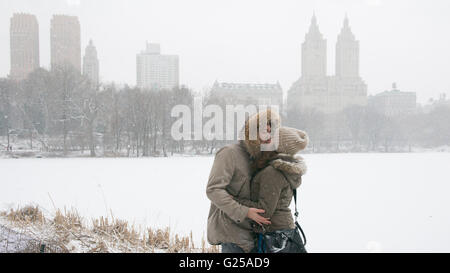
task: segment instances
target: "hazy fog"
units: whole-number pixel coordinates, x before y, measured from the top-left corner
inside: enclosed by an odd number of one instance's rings
[[[66,14],[79,16],[81,25],[83,54],[89,39],[93,39],[99,54],[101,79],[108,82],[112,81],[134,85],[136,81],[136,53],[144,49],[146,41],[160,43],[163,54],[178,54],[180,58],[180,82],[199,91],[212,84],[214,80],[238,82],[280,82],[285,92],[301,74],[300,47],[309,26],[312,14],[315,9],[321,31],[328,41],[328,74],[334,74],[334,48],[346,12],[349,17],[352,30],[361,43],[361,75],[368,85],[370,95],[386,90],[395,80],[401,90],[417,92],[420,103],[443,92],[450,94],[450,41],[450,0],[377,0],[265,1],[259,0],[234,1],[193,0],[185,1],[163,0],[159,1],[139,0],[0,0],[0,77],[7,76],[10,68],[9,41],[9,20],[14,12],[27,12],[37,15],[40,26],[41,65],[48,68],[50,61],[50,40],[49,27],[52,14]]]

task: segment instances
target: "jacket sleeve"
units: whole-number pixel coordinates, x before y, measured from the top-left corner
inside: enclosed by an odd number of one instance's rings
[[[235,156],[233,150],[227,147],[225,147],[217,153],[213,165],[209,178],[206,191],[207,196],[211,201],[215,205],[234,221],[238,223],[243,222],[247,217],[249,208],[238,203],[226,189],[226,188],[230,183],[233,177],[235,169]]]
[[[282,190],[286,185],[284,176],[276,170],[271,167],[269,167],[264,170],[265,173],[257,177],[262,180],[260,182],[260,187],[258,195],[258,201],[256,202],[246,199],[237,199],[239,203],[248,206],[262,209],[266,212],[260,215],[266,218],[271,218],[276,209]]]
[[[260,208],[257,206],[259,206],[258,202],[253,201],[248,199],[240,198],[235,198],[236,201],[242,205],[243,205],[250,208]]]

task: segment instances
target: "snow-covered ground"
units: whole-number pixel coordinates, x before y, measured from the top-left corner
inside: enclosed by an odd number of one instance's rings
[[[7,224],[5,220],[0,218],[0,253],[21,252],[27,248],[27,242],[34,240],[23,232],[19,232],[7,227],[6,224]]]
[[[308,251],[313,252],[360,252],[375,251],[394,252],[401,251],[450,252],[450,197],[450,174],[449,169],[450,153],[412,154],[313,154],[304,156],[310,171],[304,178],[300,194],[301,222],[308,239]],[[87,219],[113,213],[115,217],[126,219],[137,225],[156,227],[170,226],[173,232],[188,234],[191,230],[198,245],[206,231],[206,221],[209,208],[209,201],[204,193],[213,157],[171,157],[173,158],[109,159],[105,158],[93,159],[0,159],[0,209],[29,204],[38,204],[50,214],[57,208],[74,207]]]

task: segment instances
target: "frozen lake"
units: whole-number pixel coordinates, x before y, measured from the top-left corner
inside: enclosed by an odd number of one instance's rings
[[[360,252],[375,251],[394,252],[401,251],[450,252],[450,153],[425,153],[421,154],[333,154],[305,155],[309,169],[300,191],[301,223],[308,238],[308,251],[313,252]],[[175,157],[171,158],[112,159],[0,159],[0,209],[27,204],[38,204],[50,213],[54,211],[51,198],[58,208],[74,207],[86,218],[109,214],[111,210],[115,217],[126,219],[133,223],[156,227],[170,226],[173,231],[187,235],[192,229],[196,241],[200,242],[202,235],[206,233],[206,223],[209,205],[205,192],[207,180],[213,157]]]

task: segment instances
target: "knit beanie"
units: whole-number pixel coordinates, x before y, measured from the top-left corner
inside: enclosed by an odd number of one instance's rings
[[[300,151],[305,149],[308,144],[309,140],[308,135],[303,131],[294,128],[284,127],[279,127],[279,145],[277,151],[279,153],[294,155]]]

